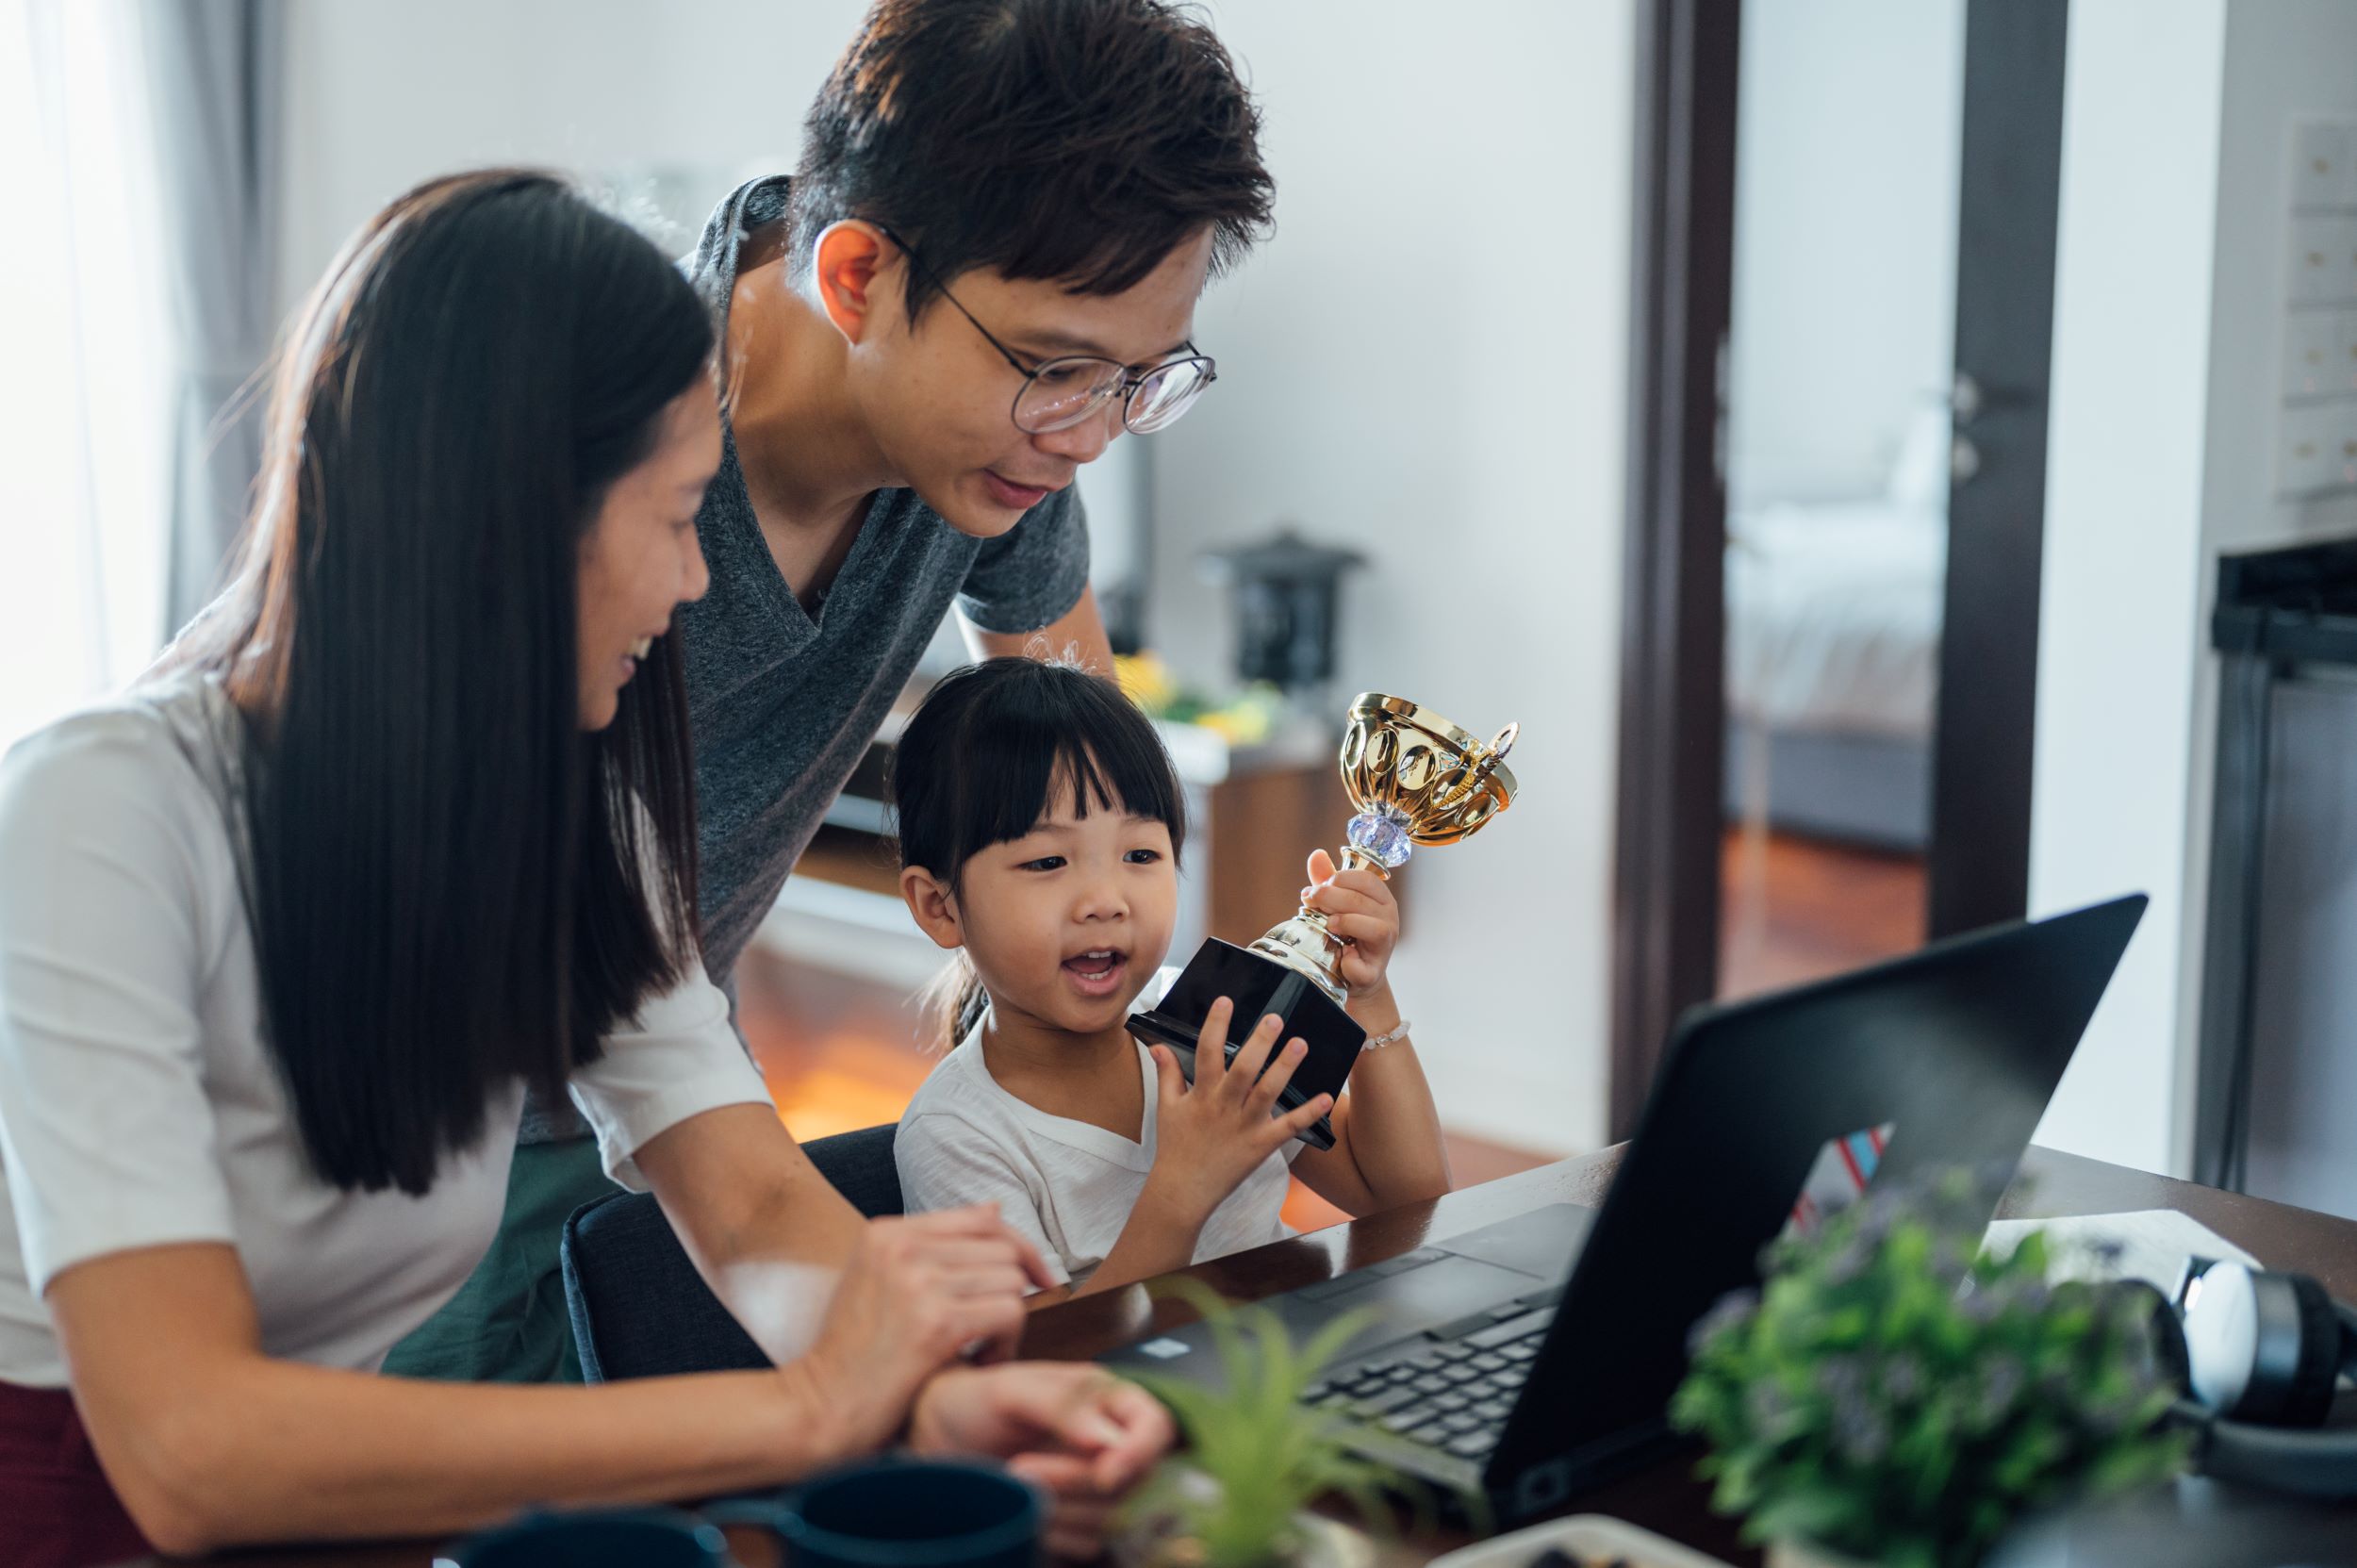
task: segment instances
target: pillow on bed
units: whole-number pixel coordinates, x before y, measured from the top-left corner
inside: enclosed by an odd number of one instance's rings
[[[1886,495],[1894,505],[1914,510],[1945,511],[1951,478],[1951,427],[1947,408],[1935,404],[1921,407],[1912,416],[1894,460]]]

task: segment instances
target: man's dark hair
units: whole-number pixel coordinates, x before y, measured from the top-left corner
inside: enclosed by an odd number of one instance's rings
[[[1212,232],[1211,275],[1218,276],[1270,229],[1275,185],[1258,152],[1259,113],[1225,48],[1198,15],[1163,0],[878,0],[809,110],[789,215],[793,279],[807,278],[813,239],[830,223],[854,217],[884,225],[921,252],[925,266],[907,268],[906,306],[913,321],[943,283],[980,267],[1014,278],[1058,280],[1080,293],[1115,294],[1138,284],[1180,245],[1207,227]]]
[[[714,329],[693,289],[652,244],[553,177],[522,170],[438,178],[392,202],[349,242],[315,292],[282,357],[257,501],[232,585],[175,644],[169,663],[217,675],[255,731],[247,793],[255,867],[252,916],[272,1048],[315,1172],[344,1190],[426,1192],[442,1159],[481,1141],[491,1095],[521,1080],[553,1096],[641,1001],[694,966],[696,829],[684,680],[675,636],[660,637],[602,733],[581,732],[576,625],[579,549],[611,485],[655,450],[668,405],[706,378]]]

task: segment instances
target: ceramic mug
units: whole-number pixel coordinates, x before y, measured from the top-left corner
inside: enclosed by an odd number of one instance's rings
[[[723,1535],[714,1525],[666,1508],[552,1512],[533,1511],[508,1524],[469,1538],[456,1551],[456,1568],[727,1568],[731,1561]]]
[[[756,1526],[779,1538],[788,1568],[1037,1568],[1046,1510],[1041,1493],[999,1467],[963,1461],[892,1460],[854,1466],[816,1478],[772,1500],[739,1500],[706,1509],[706,1517],[719,1524]]]

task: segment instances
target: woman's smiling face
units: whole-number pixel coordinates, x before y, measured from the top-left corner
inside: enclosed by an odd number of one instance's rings
[[[694,524],[703,495],[720,462],[722,441],[716,389],[709,376],[699,376],[665,411],[654,451],[612,484],[580,546],[577,609],[579,723],[584,730],[602,730],[616,718],[620,691],[635,676],[653,639],[667,634],[677,605],[701,598],[710,582]]]

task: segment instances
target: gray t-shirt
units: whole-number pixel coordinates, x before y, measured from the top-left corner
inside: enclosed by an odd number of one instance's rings
[[[986,542],[959,532],[905,487],[879,490],[834,580],[816,612],[805,612],[770,555],[747,490],[732,435],[696,522],[712,580],[704,598],[679,610],[696,755],[703,958],[712,977],[733,996],[733,967],[904,686],[953,601],[979,628],[1009,634],[1037,630],[1068,612],[1087,586],[1089,558],[1084,514],[1074,487],[1048,496],[1005,535]],[[741,241],[784,213],[788,179],[779,174],[745,184],[715,209],[689,267],[691,279],[712,305],[724,342]],[[535,1105],[525,1119],[526,1143],[575,1132],[569,1114],[552,1121]]]

